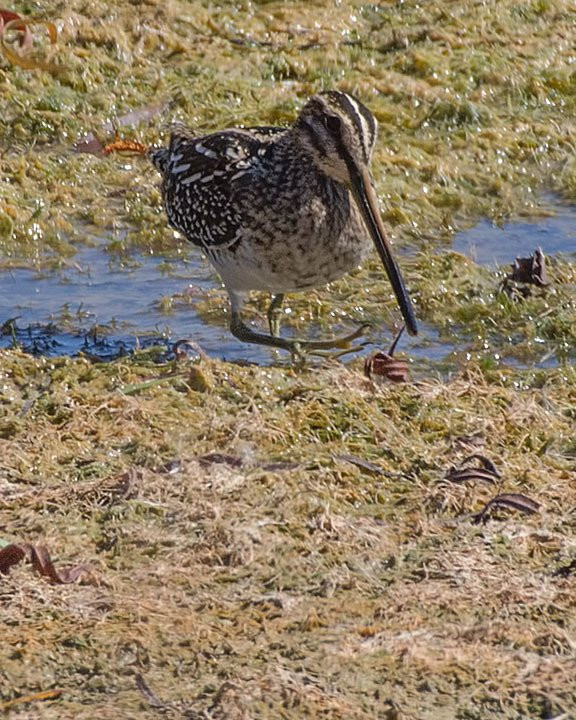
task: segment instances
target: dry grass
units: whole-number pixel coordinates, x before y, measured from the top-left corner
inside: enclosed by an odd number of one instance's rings
[[[491,273],[452,253],[434,255],[427,247],[483,214],[496,218],[539,212],[537,193],[543,183],[574,196],[573,10],[568,2],[400,3],[239,3],[219,8],[197,2],[102,3],[73,0],[50,10],[62,23],[61,77],[0,66],[0,89],[8,99],[0,120],[0,265],[4,269],[23,265],[41,270],[68,261],[92,232],[108,237],[110,252],[186,252],[165,228],[154,177],[142,162],[74,155],[69,147],[82,131],[98,128],[106,118],[168,97],[174,112],[203,130],[239,122],[288,122],[308,94],[332,85],[358,93],[377,113],[383,130],[374,168],[387,219],[398,241],[424,251],[405,265],[422,316],[432,327],[470,343],[449,378],[420,364],[407,386],[371,385],[356,362],[294,370],[284,367],[239,367],[214,360],[160,365],[153,351],[104,365],[79,358],[35,359],[13,350],[0,353],[0,541],[46,543],[58,564],[89,563],[92,569],[78,585],[52,585],[23,564],[1,579],[0,707],[14,719],[57,718],[378,718],[412,720],[576,718],[574,571],[558,572],[573,562],[576,543],[576,373],[565,358],[574,357],[574,264],[565,258],[551,265],[552,289],[514,305],[496,292],[503,271]],[[321,319],[345,302],[380,322],[388,296],[373,283],[375,265],[298,306],[297,319]],[[495,461],[503,476],[498,485],[448,482],[446,470],[478,451]],[[472,517],[498,492],[522,492],[542,505],[534,516],[500,510],[480,525]],[[556,349],[560,367],[543,370],[507,368],[494,356],[515,355],[509,338],[518,338],[521,357]],[[9,705],[16,697],[51,689],[63,691],[57,700]],[[163,119],[125,133],[154,143]],[[353,454],[380,467],[379,474],[340,458]],[[222,310],[208,299],[199,309],[209,317]],[[228,462],[201,462],[198,458],[218,451]]]
[[[474,366],[448,383],[429,381],[397,387],[372,387],[356,367],[332,366],[296,375],[281,368],[240,369],[214,361],[179,368],[170,381],[127,396],[122,390],[164,372],[136,358],[98,367],[80,359],[51,364],[9,352],[2,357],[4,385],[16,423],[3,427],[3,536],[46,542],[60,563],[89,562],[93,569],[80,586],[51,586],[23,565],[2,580],[5,629],[1,669],[7,696],[54,687],[64,690],[61,701],[33,710],[41,717],[105,717],[156,717],[136,687],[138,673],[178,717],[368,717],[381,716],[388,700],[398,705],[403,717],[544,717],[574,710],[574,577],[554,574],[574,555],[574,479],[576,375],[573,370],[485,375]],[[443,480],[446,469],[478,450],[495,460],[503,474],[499,489],[480,483],[456,485]],[[502,513],[479,526],[470,517],[498,490],[523,492],[543,504],[536,516]],[[346,451],[374,461],[383,471],[377,477],[337,457]],[[237,458],[238,462],[202,464],[195,458],[216,450]],[[121,482],[123,472],[135,473],[128,497]],[[272,460],[299,464],[276,470],[265,468]],[[33,717],[29,707],[13,717]]]

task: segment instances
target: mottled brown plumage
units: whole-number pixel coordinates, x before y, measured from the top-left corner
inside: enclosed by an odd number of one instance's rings
[[[334,91],[311,97],[292,127],[233,128],[196,138],[183,128],[174,130],[168,147],[151,151],[150,157],[163,176],[162,189],[168,222],[188,239],[202,248],[224,282],[231,301],[231,330],[239,339],[297,351],[341,347],[360,335],[360,330],[344,338],[322,341],[289,340],[278,337],[278,312],[284,293],[318,287],[338,278],[361,264],[375,244],[389,275],[409,331],[416,334],[416,322],[409,297],[390,250],[379,215],[369,167],[376,136],[376,121],[368,109],[350,95]],[[274,296],[269,313],[271,335],[257,333],[242,323],[240,313],[245,293],[251,290],[267,291]]]

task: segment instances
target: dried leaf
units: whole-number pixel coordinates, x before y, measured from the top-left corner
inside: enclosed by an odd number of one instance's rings
[[[394,352],[405,327],[406,326],[402,326],[393,341],[387,353],[380,351],[372,354],[365,360],[364,369],[365,376],[372,380],[372,375],[382,376],[395,383],[403,383],[407,382],[409,374],[409,363],[404,360],[399,360],[393,357]]]
[[[8,545],[0,550],[0,574],[7,574],[13,566],[25,560],[31,563],[36,571],[48,578],[55,584],[68,584],[74,582],[85,572],[89,570],[89,566],[84,564],[58,569],[54,566],[47,548],[42,545],[34,545],[26,543]]]
[[[460,483],[476,480],[486,482],[493,485],[497,483],[496,482],[494,474],[486,470],[475,468],[466,468],[458,469],[454,468],[446,474],[445,479],[451,482]]]
[[[479,522],[484,521],[491,509],[501,507],[517,510],[527,514],[536,514],[539,510],[540,504],[525,495],[518,493],[504,493],[496,496],[489,501],[479,513],[474,516],[475,522]]]
[[[472,460],[477,460],[482,464],[483,468],[498,478],[501,478],[501,474],[497,469],[493,461],[484,455],[477,453],[475,453],[468,456],[462,461],[461,466],[468,462]]]
[[[459,468],[453,467],[446,473],[445,478],[448,481],[457,483],[462,482],[478,480],[492,484],[496,484],[496,480],[501,478],[501,475],[494,464],[490,459],[483,455],[475,453],[465,458],[460,465]],[[465,467],[466,464],[472,460],[478,460],[482,467]]]
[[[546,268],[546,258],[541,248],[537,248],[531,257],[525,258],[516,258],[512,267],[512,271],[508,276],[509,280],[517,282],[536,285],[542,287],[549,285]]]
[[[36,25],[45,27],[51,44],[56,44],[58,33],[55,24],[49,21],[41,20],[27,19],[17,16],[5,22],[3,21],[0,27],[0,48],[8,61],[22,68],[30,70],[39,69],[54,73],[61,72],[62,68],[56,65],[22,55],[15,51],[6,41],[6,33],[12,30],[18,31],[24,33],[24,41],[20,41],[20,49],[27,51],[32,45],[32,36],[30,32],[30,27]],[[8,11],[1,11],[4,14]]]

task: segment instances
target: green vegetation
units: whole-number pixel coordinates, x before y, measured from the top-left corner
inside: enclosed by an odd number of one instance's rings
[[[5,706],[11,718],[290,718],[523,719],[576,714],[574,568],[576,485],[575,265],[568,257],[551,259],[548,288],[533,287],[527,297],[500,289],[508,268],[488,269],[442,247],[455,231],[486,215],[495,220],[541,214],[540,192],[548,189],[575,200],[576,90],[573,43],[575,14],[570,2],[501,0],[451,3],[269,2],[71,2],[51,4],[50,17],[40,2],[15,3],[13,10],[59,22],[60,32],[54,58],[60,73],[21,70],[0,59],[0,269],[58,267],[95,233],[107,236],[112,256],[146,251],[171,257],[190,252],[166,227],[155,176],[144,158],[77,154],[72,146],[86,131],[112,142],[115,131],[100,128],[132,111],[166,102],[169,107],[147,119],[117,128],[120,137],[152,144],[165,135],[165,122],[175,116],[203,131],[237,124],[289,123],[310,93],[333,86],[355,93],[373,109],[382,128],[373,170],[386,221],[397,243],[420,250],[402,263],[424,322],[462,347],[447,378],[431,363],[414,364],[413,382],[398,385],[367,381],[357,360],[296,370],[288,367],[241,367],[202,357],[196,362],[160,363],[154,349],[104,365],[80,358],[34,359],[16,350],[0,352],[0,542],[46,544],[57,566],[90,563],[79,583],[54,586],[23,563],[1,578],[0,708],[19,696],[58,688],[58,699]],[[360,315],[381,324],[393,306],[375,259],[358,273],[313,296],[295,299],[294,326]],[[497,483],[447,481],[445,472],[474,452],[491,458],[503,475]],[[541,503],[536,515],[497,509],[483,524],[472,517],[498,492],[521,493]],[[225,296],[214,292],[196,306],[203,318],[222,322]],[[557,368],[520,370],[500,358],[531,363],[548,354],[557,358]],[[137,687],[140,674],[157,699]],[[253,312],[261,317],[262,298],[254,297]]]

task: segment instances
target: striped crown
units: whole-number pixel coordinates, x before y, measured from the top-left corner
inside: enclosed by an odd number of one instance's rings
[[[312,97],[304,107],[294,125],[299,134],[301,143],[324,172],[341,182],[347,182],[353,167],[359,168],[369,166],[377,134],[377,122],[372,113],[357,99],[346,93],[338,91],[330,91]]]

